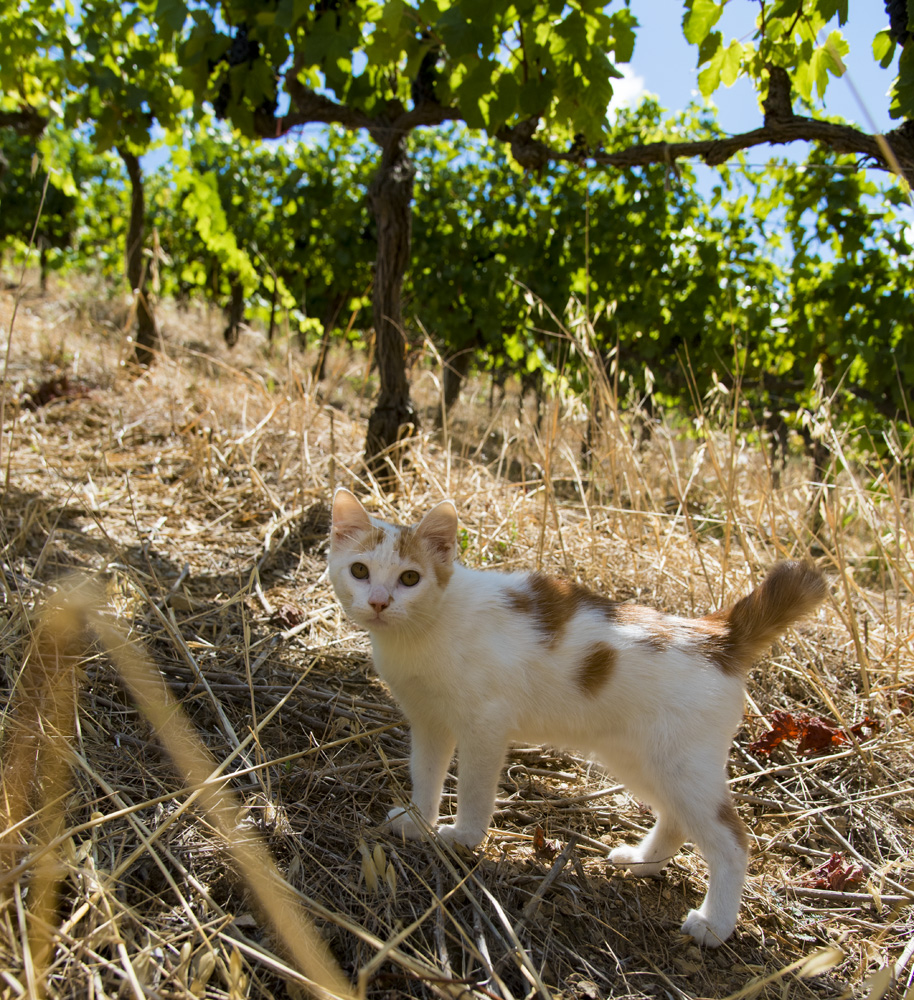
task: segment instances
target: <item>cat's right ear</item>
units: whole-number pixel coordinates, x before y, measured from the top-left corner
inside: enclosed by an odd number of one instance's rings
[[[370,516],[355,495],[345,488],[339,487],[334,495],[332,509],[331,540],[337,542],[348,541],[371,527]]]

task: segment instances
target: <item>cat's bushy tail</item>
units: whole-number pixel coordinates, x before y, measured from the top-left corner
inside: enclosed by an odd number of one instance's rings
[[[729,608],[715,612],[703,619],[718,632],[714,639],[718,663],[729,672],[745,672],[753,662],[789,626],[815,609],[827,594],[826,583],[820,571],[809,562],[790,561],[776,564],[757,588]]]

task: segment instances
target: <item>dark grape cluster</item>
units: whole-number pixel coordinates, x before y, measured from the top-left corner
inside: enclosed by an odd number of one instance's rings
[[[260,43],[248,38],[248,24],[241,24],[238,28],[230,46],[223,57],[231,67],[247,63],[253,63],[260,55]]]
[[[237,28],[229,46],[223,55],[218,60],[210,62],[210,73],[219,65],[224,63],[231,67],[247,64],[251,65],[260,57],[261,47],[258,41],[250,39],[248,35],[248,27],[247,23],[242,23]],[[221,84],[218,94],[213,100],[213,108],[217,118],[223,119],[232,97],[232,88],[230,80],[226,77]],[[275,100],[272,108],[275,112]]]
[[[274,95],[273,97],[265,97],[256,110],[255,114],[255,118],[264,118],[272,122],[275,120],[276,111],[278,107],[278,101]]]
[[[902,45],[906,44],[910,36],[908,29],[909,18],[908,5],[909,0],[884,0],[885,9],[890,21],[890,32],[897,42]]]
[[[568,152],[574,156],[582,159],[587,155],[588,145],[585,134],[579,132],[574,134],[573,138],[569,146]]]
[[[226,79],[221,85],[218,94],[213,100],[213,107],[216,117],[220,120],[224,118],[232,93],[231,83]]]
[[[436,87],[438,80],[437,64],[439,59],[439,48],[435,46],[425,53],[416,76],[412,83],[412,100],[416,106],[429,102],[437,102]]]

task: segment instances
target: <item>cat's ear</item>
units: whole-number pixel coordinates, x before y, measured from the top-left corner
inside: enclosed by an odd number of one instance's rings
[[[458,520],[456,508],[451,501],[447,500],[437,505],[423,517],[416,530],[416,535],[426,540],[434,552],[446,560],[452,560],[455,554]]]
[[[336,492],[333,499],[332,514],[331,537],[333,541],[346,541],[371,528],[370,517],[360,501],[347,489],[340,487]]]

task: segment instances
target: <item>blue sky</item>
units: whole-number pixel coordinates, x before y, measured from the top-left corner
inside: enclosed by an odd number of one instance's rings
[[[632,64],[618,67],[626,74],[616,89],[616,97],[622,104],[635,103],[646,93],[656,95],[662,107],[672,112],[682,110],[693,100],[700,99],[697,81],[697,48],[686,41],[681,31],[683,0],[634,0],[631,8],[640,21]],[[890,118],[888,92],[897,73],[898,47],[891,66],[883,70],[872,56],[873,37],[888,24],[882,0],[850,0],[848,22],[840,29],[851,47],[845,61],[847,71],[843,77],[830,79],[820,110],[841,117],[867,133],[890,131],[899,124]],[[755,93],[749,81],[740,78],[730,89],[722,85],[712,96],[720,126],[731,134],[760,127],[763,121]],[[759,5],[743,0],[729,0],[716,27],[723,32],[725,46],[733,39],[751,42]],[[809,146],[800,142],[784,146],[758,146],[746,153],[748,164],[762,166],[774,155],[803,162]],[[708,194],[717,181],[717,170],[695,163],[698,190]],[[914,226],[914,207],[900,210],[905,225]],[[892,182],[889,174],[874,170],[874,178],[887,185]]]
[[[645,91],[657,95],[662,106],[673,111],[682,109],[698,94],[696,61],[697,49],[684,40],[681,27],[683,0],[636,0],[631,7],[640,24],[632,63],[624,69],[628,78],[620,83],[619,94],[628,100]],[[824,108],[830,114],[840,115],[866,132],[885,131],[893,127],[888,111],[889,101],[886,95],[897,69],[897,50],[893,67],[883,70],[872,57],[872,40],[876,33],[888,25],[882,0],[851,0],[848,21],[841,30],[850,45],[846,75],[860,94],[866,111],[855,100],[846,78],[833,79],[826,90]],[[755,94],[747,80],[739,80],[730,88],[721,86],[713,97],[721,126],[728,132],[741,132],[762,125]],[[723,32],[725,46],[733,38],[749,42],[753,35],[758,6],[745,0],[730,0],[717,27]]]

